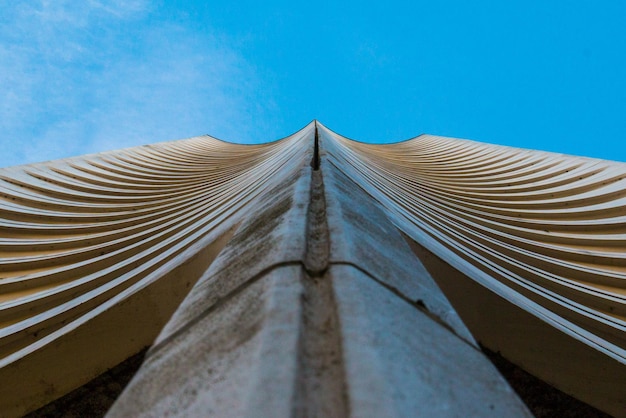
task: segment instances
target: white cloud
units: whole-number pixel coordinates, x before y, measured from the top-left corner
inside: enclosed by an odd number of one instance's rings
[[[276,139],[266,116],[271,94],[258,77],[254,68],[232,47],[227,39],[211,33],[193,33],[185,27],[164,21],[155,21],[147,2],[121,0],[76,2],[58,1],[24,1],[15,6],[8,6],[0,30],[0,128],[0,167],[125,147],[207,133],[230,140],[250,141],[257,137],[254,130],[264,126],[268,132],[261,139]]]

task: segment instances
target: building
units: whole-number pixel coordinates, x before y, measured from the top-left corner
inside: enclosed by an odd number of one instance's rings
[[[0,170],[0,412],[15,417],[55,399],[150,345],[144,364],[108,414],[112,415],[320,416],[529,416],[527,409],[480,350],[477,341],[548,382],[612,415],[626,416],[626,164],[426,135],[395,144],[375,145],[348,140],[314,121],[288,138],[260,145],[236,145],[205,136]]]

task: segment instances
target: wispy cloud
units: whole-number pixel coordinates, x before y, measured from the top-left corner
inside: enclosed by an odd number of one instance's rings
[[[207,133],[232,140],[251,141],[256,138],[255,129],[270,124],[266,111],[271,104],[271,93],[258,77],[255,68],[235,50],[227,39],[209,31],[195,34],[184,26],[166,21],[154,22],[155,16],[147,1],[22,1],[7,7],[0,21],[0,99],[0,166],[52,159]],[[270,128],[269,136],[260,139],[274,139]]]

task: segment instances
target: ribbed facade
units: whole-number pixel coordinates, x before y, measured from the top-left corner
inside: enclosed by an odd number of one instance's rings
[[[110,415],[383,416],[407,416],[430,411],[431,416],[487,415],[527,415],[527,410],[477,348],[477,341],[559,388],[616,416],[626,413],[626,164],[426,135],[395,144],[375,145],[348,140],[316,122],[281,140],[260,145],[236,145],[206,136],[48,162],[0,169],[0,408],[8,417],[23,414],[67,392],[150,345],[144,365],[113,408]]]

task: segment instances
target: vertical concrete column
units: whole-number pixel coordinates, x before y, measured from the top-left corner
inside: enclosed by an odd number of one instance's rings
[[[530,416],[525,407],[476,346],[475,342],[431,277],[375,202],[363,191],[324,159],[323,142],[316,136],[310,166],[303,164],[297,176],[279,181],[275,188],[256,202],[256,212],[242,223],[233,238],[192,290],[148,353],[144,364],[110,412],[108,416],[204,416],[297,417],[346,416],[362,417],[449,416]]]
[[[327,218],[330,240],[330,255],[328,275],[331,281],[338,314],[350,411],[352,416],[390,417],[420,416],[531,416],[526,408],[495,368],[481,353],[471,335],[423,265],[413,254],[404,239],[372,198],[331,164],[322,163]]]
[[[109,416],[290,416],[295,393],[295,384],[298,367],[298,345],[302,317],[303,271],[302,264],[306,246],[306,224],[310,184],[310,167],[304,163],[297,175],[282,181],[255,203],[256,210],[242,223],[230,242],[198,282],[147,353],[146,360],[135,377],[109,412]]]

